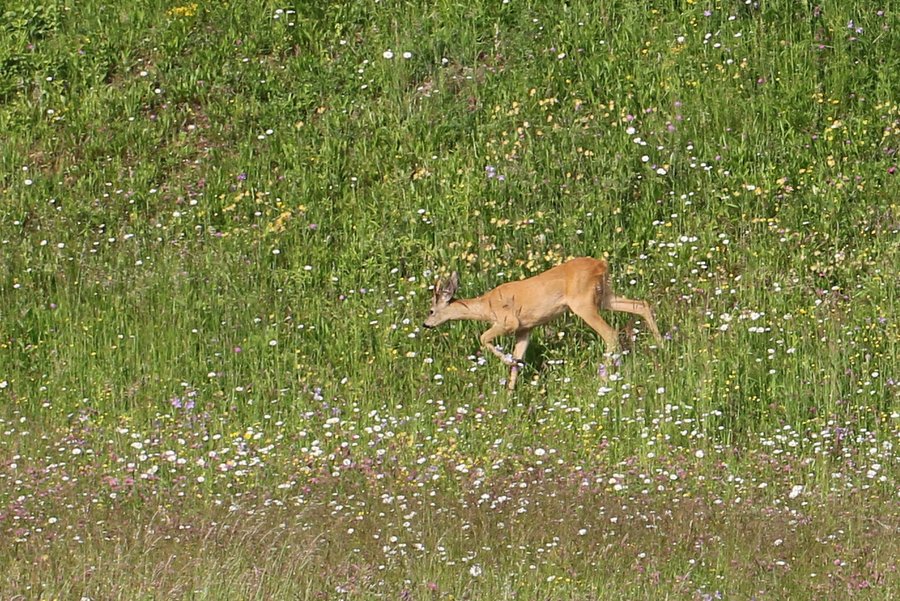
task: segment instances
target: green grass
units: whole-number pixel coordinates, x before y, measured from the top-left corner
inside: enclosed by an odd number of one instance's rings
[[[533,2],[121,3],[11,0],[0,19],[0,532],[0,596],[32,598],[574,599],[894,598],[898,592],[900,401],[898,296],[900,97],[897,21],[889,3],[701,2]],[[466,322],[421,330],[435,277],[459,270],[466,297],[581,255],[608,257],[617,293],[652,301],[667,342],[658,349],[641,329],[615,380],[598,379],[603,342],[577,318],[564,318],[535,332],[517,392],[505,392],[505,367],[478,349],[479,324]]]

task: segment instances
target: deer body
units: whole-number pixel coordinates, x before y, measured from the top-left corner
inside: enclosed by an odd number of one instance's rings
[[[610,287],[607,261],[581,256],[527,279],[505,283],[478,297],[467,299],[454,299],[459,281],[458,273],[454,272],[448,281],[436,284],[430,312],[423,325],[430,329],[450,320],[474,320],[490,322],[491,327],[480,336],[482,346],[511,367],[509,389],[515,388],[519,364],[527,348],[531,330],[568,311],[575,313],[599,334],[605,343],[608,354],[618,349],[618,332],[597,314],[600,308],[637,314],[643,318],[658,342],[662,341],[650,305],[646,302],[615,296]],[[515,335],[516,341],[512,355],[505,355],[491,343],[500,335]]]

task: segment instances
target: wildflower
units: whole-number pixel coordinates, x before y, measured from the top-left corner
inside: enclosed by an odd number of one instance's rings
[[[392,59],[394,57],[394,53],[389,49],[383,52],[383,57],[388,60]]]
[[[471,566],[469,572],[472,577],[476,577],[476,578],[482,575],[483,571],[480,565],[474,564],[476,565]]]
[[[190,3],[190,4],[175,7],[167,11],[168,16],[185,17],[192,17],[196,15],[198,8],[197,3]]]

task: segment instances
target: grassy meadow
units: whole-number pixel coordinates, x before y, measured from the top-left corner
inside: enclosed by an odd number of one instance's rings
[[[607,599],[895,599],[900,597],[900,173],[900,25],[895,2],[684,0],[239,2],[6,0],[0,14],[0,599],[210,599],[592,600]],[[461,296],[473,296],[581,255],[608,258],[617,293],[653,303],[665,344],[623,314],[606,315],[630,347],[613,379],[601,379],[604,343],[578,318],[566,317],[535,331],[516,392],[505,390],[506,368],[478,347],[483,324],[457,321],[430,332],[421,327],[436,277],[459,271]]]

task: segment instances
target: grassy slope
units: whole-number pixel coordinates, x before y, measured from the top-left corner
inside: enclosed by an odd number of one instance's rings
[[[12,570],[3,585],[11,591],[113,596],[159,584],[173,595],[311,594],[346,586],[364,595],[384,591],[501,597],[516,588],[536,595],[599,596],[627,570],[620,594],[698,597],[716,592],[845,594],[867,585],[887,599],[896,589],[897,404],[898,191],[895,156],[900,128],[896,16],[835,1],[809,8],[792,2],[660,2],[650,11],[633,2],[314,3],[282,4],[141,2],[139,6],[14,0],[0,33],[0,277],[2,410],[0,528],[19,542],[0,562]],[[641,333],[619,379],[603,389],[596,376],[602,345],[577,319],[561,320],[535,336],[521,388],[513,398],[502,392],[500,365],[477,359],[477,324],[458,324],[424,335],[418,328],[435,274],[459,269],[465,295],[583,254],[609,256],[619,293],[653,301],[668,342],[659,350]],[[413,509],[388,503],[385,517],[367,509],[384,493],[417,505],[409,540],[384,542]],[[179,571],[163,536],[185,536],[186,553],[202,568]],[[544,517],[510,511],[506,539],[492,512],[502,495]],[[67,544],[89,549],[83,567],[34,568],[58,560]],[[281,549],[251,590],[255,556],[274,546]],[[642,525],[660,515],[669,520],[650,541]],[[299,553],[275,544],[288,534],[306,542]],[[559,526],[545,531],[528,525],[559,515]],[[361,515],[357,544],[344,526]],[[235,580],[218,578],[216,565],[231,565]]]

